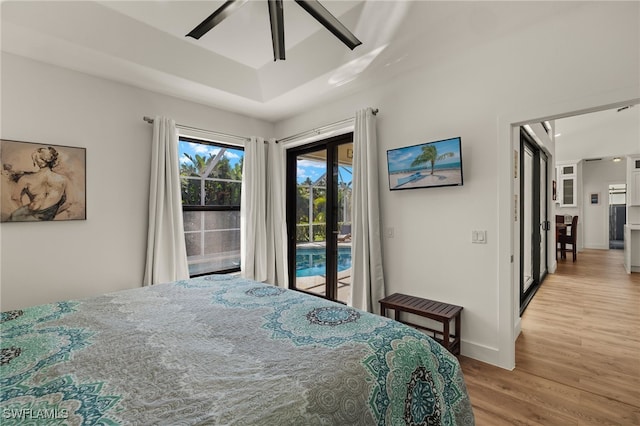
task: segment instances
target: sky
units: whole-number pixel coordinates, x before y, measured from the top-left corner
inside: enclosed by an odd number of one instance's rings
[[[327,170],[325,161],[317,161],[305,159],[298,159],[297,164],[297,182],[300,183],[304,182],[309,177],[313,183],[314,182],[325,174]],[[339,171],[339,182],[351,183],[352,179],[352,167],[348,166],[340,166]]]
[[[299,159],[297,163],[297,183],[301,183],[309,177],[313,183],[326,172],[326,165],[324,162],[305,159]],[[219,147],[204,144],[179,141],[179,160],[181,164],[190,163],[190,160],[184,155],[185,153],[195,158],[196,154],[207,157],[210,155],[216,155],[220,149]],[[225,156],[229,158],[231,167],[235,166],[244,154],[243,150],[227,149]],[[352,167],[340,166],[340,182],[350,183],[352,179]]]
[[[387,155],[389,167],[389,172],[392,173],[397,171],[411,169],[411,164],[416,157],[422,152],[421,148],[428,144],[422,144],[395,149],[387,151]],[[460,161],[460,152],[458,147],[459,141],[458,137],[436,142],[431,142],[436,145],[438,156],[448,152],[454,152],[454,157],[447,158],[436,162],[436,164],[441,164],[456,163]],[[421,167],[430,167],[430,164],[426,164]]]
[[[194,158],[196,154],[207,157],[211,154],[215,156],[220,151],[220,147],[210,145],[180,141],[178,146],[179,150],[179,160],[181,164],[190,163],[190,161],[184,154],[188,154]],[[244,154],[243,150],[229,149],[229,147],[224,155],[229,158],[231,167],[234,167],[240,160]]]
[[[326,173],[326,162],[302,159],[298,159],[297,164],[297,182],[301,183],[309,177],[313,183],[314,182]]]

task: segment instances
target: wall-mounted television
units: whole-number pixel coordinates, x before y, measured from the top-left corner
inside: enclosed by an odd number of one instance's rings
[[[460,136],[454,138],[387,150],[388,173],[390,190],[395,190],[449,186],[463,186],[463,178],[461,140]]]

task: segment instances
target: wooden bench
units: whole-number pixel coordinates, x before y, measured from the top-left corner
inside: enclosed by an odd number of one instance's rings
[[[380,300],[381,314],[386,317],[388,308],[395,310],[395,320],[399,321],[416,328],[428,331],[434,334],[432,337],[453,354],[460,355],[460,347],[461,313],[463,307],[427,299],[395,293]],[[400,316],[401,312],[405,312],[428,318],[435,321],[442,323],[442,330],[437,330],[405,321],[401,321]],[[454,335],[450,335],[450,322],[455,319],[455,331]]]

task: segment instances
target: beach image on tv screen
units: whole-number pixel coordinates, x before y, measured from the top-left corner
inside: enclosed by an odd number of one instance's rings
[[[461,138],[451,138],[451,139],[400,148],[387,151],[390,190],[427,187],[462,185],[463,181],[462,177]]]

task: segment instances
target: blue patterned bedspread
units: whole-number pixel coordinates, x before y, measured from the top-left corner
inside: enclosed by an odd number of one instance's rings
[[[57,303],[1,313],[0,418],[2,424],[140,425],[213,424],[238,425],[470,425],[475,422],[458,360],[427,336],[398,322],[322,299],[224,274],[114,293],[85,300]]]

